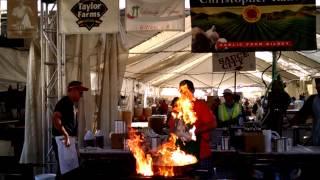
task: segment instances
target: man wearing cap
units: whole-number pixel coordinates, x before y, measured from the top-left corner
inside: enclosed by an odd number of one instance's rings
[[[218,126],[221,127],[228,127],[231,125],[238,125],[241,118],[243,118],[242,111],[242,107],[239,103],[235,102],[233,92],[229,89],[225,89],[223,93],[224,98],[225,102],[218,106]]]
[[[312,138],[312,145],[316,146],[320,146],[320,78],[316,78],[315,81],[316,86],[317,94],[311,95],[304,104],[303,106],[297,114],[293,119],[293,123],[296,124],[305,123],[306,119],[310,116],[314,117],[313,118]]]
[[[88,91],[88,88],[84,87],[80,81],[73,81],[68,84],[67,95],[60,99],[56,105],[54,110],[53,117],[53,126],[52,130],[53,138],[52,144],[55,154],[57,162],[59,162],[58,159],[58,151],[57,144],[54,138],[56,136],[63,136],[64,138],[64,142],[65,146],[70,146],[70,136],[77,136],[78,130],[78,118],[77,120],[78,114],[78,109],[77,104],[82,96],[83,92],[84,91]],[[57,168],[58,172],[57,176],[58,175],[60,174],[60,168],[59,167]]]
[[[212,158],[212,153],[210,148],[210,144],[211,138],[210,133],[216,126],[216,119],[214,115],[206,103],[195,98],[194,95],[195,89],[193,83],[189,80],[182,80],[179,85],[179,89],[181,96],[179,99],[187,99],[192,102],[194,112],[197,119],[194,125],[196,127],[195,132],[196,137],[196,141],[190,141],[184,142],[181,148],[187,152],[196,156],[199,160],[199,168],[207,171],[208,172],[203,179],[206,179],[212,175],[213,166],[211,156]]]

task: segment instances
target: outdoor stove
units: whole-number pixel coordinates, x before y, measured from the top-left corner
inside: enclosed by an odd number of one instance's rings
[[[150,149],[144,135],[139,133],[135,129],[130,129],[129,132],[128,146],[133,155],[136,160],[136,171],[139,176],[134,176],[133,179],[193,179],[189,176],[198,161],[194,155],[188,153],[180,148],[177,142],[178,137],[183,142],[196,141],[195,131],[196,129],[195,123],[197,118],[193,109],[193,103],[187,98],[180,98],[179,101],[180,112],[172,113],[172,115],[179,124],[175,132],[170,134],[166,140],[156,147]]]
[[[131,180],[193,180],[194,178],[194,177],[190,175],[178,176],[169,177],[159,176],[147,176],[137,175],[133,175],[135,176],[131,176],[126,179]]]

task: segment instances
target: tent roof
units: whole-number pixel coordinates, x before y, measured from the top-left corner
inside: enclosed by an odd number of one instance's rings
[[[211,53],[191,53],[191,25],[190,16],[185,18],[186,28],[185,32],[166,31],[158,33],[149,34],[148,38],[146,34],[143,38],[148,39],[130,49],[129,59],[127,64],[125,77],[130,77],[151,85],[159,87],[177,87],[180,80],[187,79],[193,80],[197,88],[216,87],[230,87],[234,86],[234,73],[212,73],[212,57]],[[300,78],[309,77],[320,76],[320,58],[320,52],[281,52],[281,56],[278,61],[278,69],[281,76],[285,81],[299,80]],[[242,72],[237,75],[237,86],[255,86],[260,87],[264,86],[262,79],[262,73],[265,69],[264,79],[268,84],[271,80],[271,68],[267,69],[272,63],[272,52],[256,52],[256,71],[250,72]],[[131,34],[130,35],[136,38],[141,33]],[[318,44],[320,45],[320,35],[317,35]],[[317,31],[320,32],[319,26]]]

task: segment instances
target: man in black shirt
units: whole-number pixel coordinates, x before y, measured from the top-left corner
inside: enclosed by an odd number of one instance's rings
[[[88,88],[84,87],[80,81],[73,81],[68,84],[68,91],[67,96],[64,97],[59,100],[55,107],[53,117],[53,126],[52,131],[53,137],[58,136],[64,136],[64,142],[66,146],[70,146],[70,141],[69,137],[72,136],[77,136],[78,130],[78,124],[77,120],[78,114],[78,109],[77,104],[82,96],[83,92],[84,91],[88,91]],[[57,162],[58,166],[59,164],[58,157],[58,150],[56,141],[53,138],[53,149],[55,153],[56,159],[58,163]],[[58,170],[57,176],[58,174],[59,176],[60,172],[59,166],[58,167],[57,172]]]

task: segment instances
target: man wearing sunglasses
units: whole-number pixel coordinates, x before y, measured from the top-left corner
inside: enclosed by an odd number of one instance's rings
[[[55,153],[56,159],[58,163],[56,164],[59,164],[58,157],[58,151],[57,144],[55,140],[56,135],[57,136],[63,136],[64,138],[64,143],[66,147],[70,146],[70,136],[77,136],[78,130],[78,103],[83,94],[83,91],[88,91],[87,87],[82,86],[82,82],[78,81],[73,81],[68,84],[67,95],[60,99],[56,105],[54,111],[53,117],[53,121],[52,136],[53,134],[52,146]],[[61,169],[58,166],[57,170]],[[59,172],[56,174],[58,175],[61,173]]]

